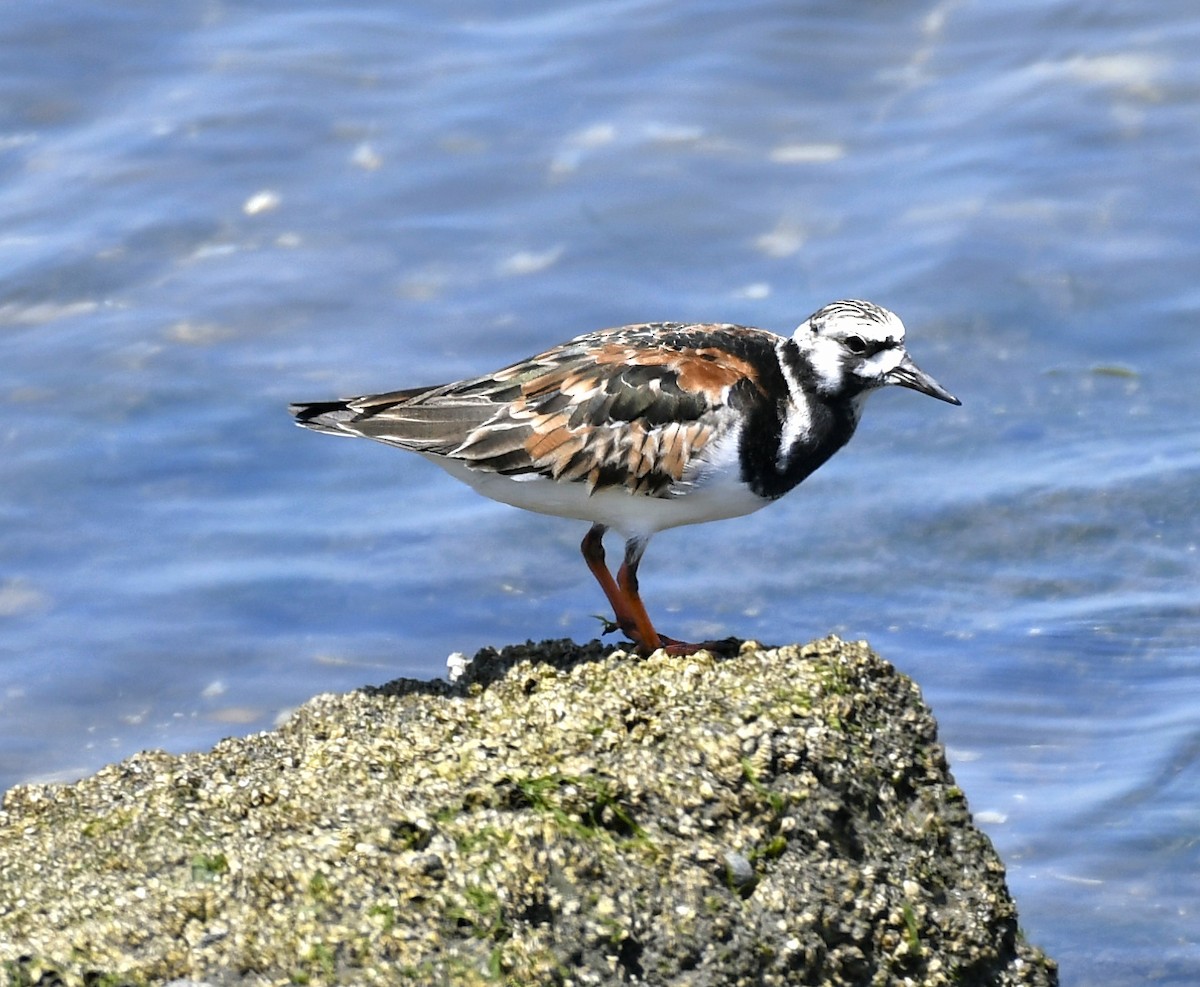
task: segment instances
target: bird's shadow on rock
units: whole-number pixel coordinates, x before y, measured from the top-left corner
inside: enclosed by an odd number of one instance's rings
[[[583,644],[564,638],[509,645],[499,649],[488,647],[481,650],[466,664],[460,676],[452,683],[442,679],[424,680],[399,678],[377,686],[365,686],[356,691],[373,696],[399,696],[421,694],[445,697],[461,695],[473,686],[486,688],[507,677],[513,668],[525,661],[549,666],[564,672],[582,664],[606,659],[616,651],[624,652],[629,662],[644,661],[626,645],[609,645],[596,638]],[[719,660],[735,656],[743,643],[741,639],[731,637],[705,644]]]

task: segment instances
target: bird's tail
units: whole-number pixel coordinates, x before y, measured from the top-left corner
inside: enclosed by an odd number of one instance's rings
[[[289,405],[289,410],[298,425],[318,431],[336,434],[348,434],[342,425],[354,419],[358,414],[350,405],[349,400],[306,403],[294,403]]]

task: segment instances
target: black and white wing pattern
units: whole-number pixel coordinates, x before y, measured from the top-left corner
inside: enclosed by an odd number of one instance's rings
[[[456,460],[472,469],[517,477],[535,473],[558,481],[584,482],[591,489],[622,487],[631,493],[669,497],[710,443],[752,416],[758,407],[772,405],[788,392],[781,379],[776,349],[781,337],[757,328],[717,324],[647,323],[586,334],[498,372],[441,386],[292,406],[300,424],[323,431],[364,436],[430,456]],[[778,422],[780,409],[760,407]]]

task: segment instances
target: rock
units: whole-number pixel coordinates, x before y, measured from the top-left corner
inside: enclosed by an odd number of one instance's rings
[[[311,700],[278,730],[223,742],[205,754],[143,753],[72,785],[19,786],[8,792],[0,816],[0,972],[18,984],[199,982],[207,984],[574,984],[721,985],[859,984],[1056,985],[1056,965],[1021,939],[1002,865],[949,774],[933,719],[914,684],[861,644],[829,640],[770,650],[748,643],[734,656],[638,657],[556,641],[479,653],[454,684],[411,681]]]
[[[757,875],[753,863],[743,854],[728,850],[724,855],[729,883],[736,889],[749,891],[757,882]]]

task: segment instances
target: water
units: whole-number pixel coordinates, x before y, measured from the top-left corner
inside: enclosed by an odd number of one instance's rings
[[[1006,860],[1027,936],[1062,961],[1065,985],[1192,984],[1199,980],[1200,580],[1196,504],[1200,488],[1200,290],[1200,16],[1183,0],[1103,7],[1082,3],[627,3],[338,5],[21,4],[6,10],[0,65],[0,788],[26,779],[72,778],[145,747],[205,748],[223,735],[262,729],[312,694],[403,676],[438,676],[450,651],[546,636],[594,637],[603,602],[577,554],[581,525],[526,515],[481,500],[424,462],[381,447],[305,434],[290,425],[283,404],[480,373],[589,328],[657,318],[741,321],[786,331],[825,300],[859,294],[902,313],[917,360],[965,401],[960,410],[900,390],[874,398],[854,443],[782,504],[748,518],[660,535],[642,568],[646,601],[669,633],[802,640],[829,632],[867,639],[924,687],[974,811]]]

